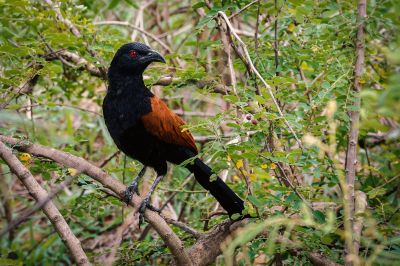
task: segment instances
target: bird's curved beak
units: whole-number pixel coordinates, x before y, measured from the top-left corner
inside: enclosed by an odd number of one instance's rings
[[[166,63],[166,62],[163,56],[157,52],[153,50],[151,50],[146,56],[147,60],[151,62],[157,62]]]

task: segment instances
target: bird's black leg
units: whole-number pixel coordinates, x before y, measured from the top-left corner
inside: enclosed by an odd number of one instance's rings
[[[157,209],[150,204],[151,202],[151,196],[152,194],[163,177],[163,175],[159,175],[155,180],[152,185],[149,192],[147,194],[140,206],[138,212],[139,210],[139,226],[143,223],[144,219],[144,213],[146,209],[147,208],[148,208],[153,211],[159,212],[161,211]]]
[[[146,169],[146,166],[144,166],[137,176],[135,178],[131,185],[127,187],[127,188],[124,193],[123,201],[127,203],[128,205],[131,200],[134,192],[138,195],[139,195],[139,193],[138,188],[140,179],[142,178],[145,173]]]

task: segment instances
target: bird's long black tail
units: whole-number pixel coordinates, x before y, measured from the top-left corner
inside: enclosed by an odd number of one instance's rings
[[[202,186],[212,194],[221,205],[228,213],[230,217],[234,214],[241,214],[244,209],[244,204],[243,200],[238,197],[221,179],[220,177],[213,178],[212,176],[215,175],[209,167],[199,159],[197,157],[193,162],[186,165],[186,166],[194,175],[196,179],[200,184]],[[195,157],[195,154],[187,150],[185,152],[191,157]]]

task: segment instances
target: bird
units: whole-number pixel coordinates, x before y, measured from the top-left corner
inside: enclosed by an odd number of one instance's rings
[[[146,68],[153,62],[167,63],[162,55],[144,44],[137,42],[131,42],[121,46],[114,55],[107,73],[108,81],[107,93],[103,101],[103,113],[106,126],[116,146],[125,154],[143,164],[143,168],[135,178],[133,182],[125,191],[123,200],[129,204],[134,192],[139,195],[138,187],[139,182],[148,167],[153,168],[157,174],[156,178],[149,191],[144,198],[138,210],[140,214],[139,224],[143,223],[143,216],[146,208],[156,210],[151,204],[151,196],[160,181],[167,172],[167,162],[178,165],[188,161],[184,166],[193,173],[195,178],[202,187],[210,192],[226,211],[231,219],[235,217],[241,217],[244,209],[244,201],[198,157],[198,151],[193,137],[189,130],[182,128],[185,124],[181,118],[168,108],[166,104],[151,92],[144,83],[143,74]]]

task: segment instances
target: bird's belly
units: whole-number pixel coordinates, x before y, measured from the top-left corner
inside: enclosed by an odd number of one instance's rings
[[[116,142],[119,149],[132,158],[138,160],[142,163],[149,166],[166,161],[165,154],[165,149],[158,139],[146,131],[143,126],[139,124],[132,128],[125,130],[118,139],[118,143]]]

